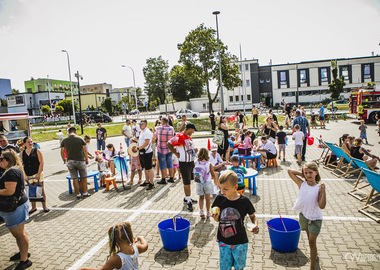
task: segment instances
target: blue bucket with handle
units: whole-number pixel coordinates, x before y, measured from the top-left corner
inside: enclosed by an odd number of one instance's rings
[[[297,250],[301,231],[299,223],[297,220],[286,218],[276,218],[270,220],[267,222],[272,248],[278,251],[283,252],[292,252]]]
[[[172,219],[168,219],[160,222],[158,225],[158,229],[159,229],[164,248],[170,251],[176,251],[181,250],[187,247],[190,226],[190,222],[178,215],[175,215]]]

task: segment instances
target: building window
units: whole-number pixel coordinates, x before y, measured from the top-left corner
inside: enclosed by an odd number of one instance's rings
[[[97,90],[97,87],[95,87],[95,90]]]
[[[371,69],[370,64],[364,64],[363,73],[364,71],[364,79],[371,79]]]
[[[244,98],[243,95],[241,95],[241,99],[243,102]]]
[[[228,97],[230,98],[230,102],[233,102],[233,96]]]
[[[247,64],[245,64],[245,70],[248,71],[249,71],[249,65]]]
[[[250,80],[246,80],[246,86],[249,87],[250,85]]]
[[[343,78],[345,79],[349,79],[349,75],[348,66],[344,66],[342,67],[341,68],[341,76],[345,77]]]
[[[286,71],[281,71],[280,74],[280,84],[283,85],[287,85],[287,76]]]
[[[321,82],[327,82],[328,80],[328,69],[326,68],[321,68]]]
[[[300,70],[299,73],[299,79],[301,84],[306,83],[307,79],[306,70]]]
[[[235,101],[238,102],[239,100],[239,96],[237,94],[235,97]]]
[[[270,83],[270,79],[266,79],[266,83]]]
[[[260,84],[264,83],[264,79],[260,79]]]
[[[250,101],[251,100],[251,96],[249,95],[247,95],[247,100]]]

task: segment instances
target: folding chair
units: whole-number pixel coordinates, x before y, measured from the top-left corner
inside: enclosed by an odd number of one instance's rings
[[[362,189],[369,186],[371,184],[367,183],[360,187],[358,187],[358,185],[360,181],[360,179],[363,174],[363,168],[370,170],[370,169],[363,160],[355,159],[357,158],[352,158],[352,159],[356,165],[360,168],[361,168],[361,171],[355,184],[352,190],[347,193],[352,196],[354,196],[353,197],[362,201],[366,199],[368,197],[368,193],[365,192],[360,189]],[[360,192],[359,193],[359,194],[356,193]]]
[[[333,154],[335,154],[337,157],[337,165],[335,165],[331,163],[329,163],[329,161],[331,157],[329,159],[326,166],[328,169],[328,165],[329,166],[333,167],[334,170],[333,173],[336,174],[335,172],[338,171],[342,173],[343,175],[344,171],[341,170],[344,165],[343,164],[344,157],[343,157],[341,152],[339,151],[338,146],[332,143],[325,142],[328,147],[329,147]]]
[[[348,154],[340,147],[336,146],[336,150],[340,153],[343,159],[341,166],[345,163],[344,162],[345,160],[347,164],[348,162],[347,169],[342,175],[341,175],[337,177],[342,177],[348,174],[351,174],[360,171],[360,168],[353,162],[352,157]],[[337,169],[341,172],[342,172],[341,167],[340,167]]]
[[[317,139],[323,150],[320,157],[318,158],[320,159],[315,160],[315,162],[320,163],[320,162],[324,162],[325,159],[329,152],[330,151],[331,151],[329,147],[325,144],[325,142],[319,138],[317,136]]]
[[[335,145],[334,143],[324,142],[324,143],[329,150],[330,152],[330,156],[328,157],[327,153],[324,160],[323,159],[324,163],[326,163],[325,167],[328,168],[330,166],[334,167],[334,168],[337,166],[331,163],[330,165],[331,154],[334,154],[333,150],[333,146]],[[326,161],[328,162],[325,162]]]
[[[364,207],[359,209],[358,211],[366,215],[377,222],[380,222],[380,208],[375,207],[374,205],[380,202],[380,200],[377,200],[370,204],[369,203],[375,191],[380,192],[380,174],[376,172],[362,168],[363,171],[367,177],[369,183],[372,187],[372,189],[369,195],[365,205]],[[370,212],[367,210],[371,209],[372,211]],[[375,215],[376,212],[379,215]]]

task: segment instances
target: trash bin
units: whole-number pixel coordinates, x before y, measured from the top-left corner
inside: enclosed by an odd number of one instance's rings
[[[188,220],[184,219],[180,216],[176,216],[172,218],[174,219],[169,219],[162,221],[158,224],[158,229],[159,229],[164,248],[170,251],[176,251],[181,250],[187,247],[189,232],[190,227],[190,223]]]
[[[298,221],[293,219],[286,218],[282,218],[283,222],[282,223],[281,218],[270,219],[267,223],[272,247],[272,248],[278,251],[283,252],[292,252],[297,250],[301,230]],[[286,228],[285,231],[284,224]]]

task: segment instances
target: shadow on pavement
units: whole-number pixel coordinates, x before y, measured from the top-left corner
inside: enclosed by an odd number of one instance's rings
[[[308,263],[308,259],[304,253],[299,249],[298,248],[295,252],[285,253],[279,252],[273,249],[271,251],[270,258],[275,264],[280,265],[285,267],[296,268],[306,265]],[[319,269],[318,267],[315,269]]]
[[[197,222],[193,228],[192,236],[190,240],[191,243],[195,246],[199,248],[200,248],[204,247],[207,243],[213,240],[215,240],[215,231],[214,233],[215,227],[216,226],[211,223],[211,218],[208,219],[201,219],[198,223]]]
[[[154,259],[155,261],[163,266],[166,265],[176,265],[180,264],[184,262],[188,259],[189,255],[189,252],[187,247],[184,249],[180,251],[169,251],[165,250],[163,247],[155,254]]]

